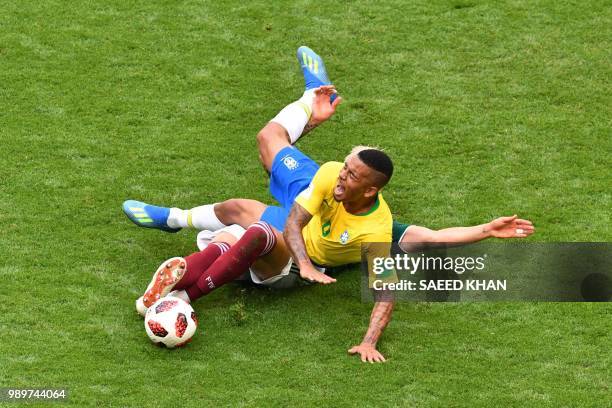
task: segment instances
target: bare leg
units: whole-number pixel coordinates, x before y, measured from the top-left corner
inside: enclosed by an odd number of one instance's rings
[[[308,132],[327,120],[333,115],[342,98],[338,97],[330,104],[330,99],[336,92],[333,85],[327,85],[319,88],[313,92],[306,92],[301,99],[288,105],[258,133],[257,137],[260,160],[268,173],[270,173],[274,158],[280,150],[295,143],[300,136]]]
[[[246,229],[252,224],[258,221],[268,205],[266,205],[256,200],[246,199],[231,199],[215,205],[214,209],[216,217],[225,225],[237,224]]]
[[[230,247],[234,245],[238,240],[233,234],[226,232],[220,232],[211,240],[211,244],[213,242],[222,242],[228,244]]]
[[[277,123],[273,122],[270,122],[258,133],[257,138],[259,153],[259,158],[267,172],[271,172],[272,165],[274,158],[279,151],[288,146],[291,146],[288,134],[284,127]]]

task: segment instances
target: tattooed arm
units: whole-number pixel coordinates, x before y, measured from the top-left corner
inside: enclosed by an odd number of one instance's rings
[[[320,272],[314,268],[307,253],[302,233],[302,229],[306,226],[312,217],[300,204],[294,203],[288,217],[283,235],[294,262],[299,266],[301,277],[312,282],[327,284],[335,282],[336,280]]]
[[[295,263],[300,267],[311,265],[311,262],[307,254],[303,237],[301,231],[308,223],[312,217],[301,205],[294,203],[291,209],[288,217],[283,235]]]
[[[347,351],[351,354],[358,354],[363,362],[384,362],[385,358],[376,348],[379,340],[388,323],[390,322],[395,300],[393,291],[383,290],[376,290],[375,281],[380,280],[383,282],[393,283],[398,281],[395,269],[385,269],[382,273],[374,271],[374,263],[377,258],[387,258],[391,256],[391,243],[389,237],[371,237],[374,243],[366,243],[362,245],[362,260],[367,260],[368,285],[372,290],[375,301],[370,317],[369,325],[361,344],[353,347]]]
[[[394,307],[394,302],[388,293],[383,293],[374,305],[371,315],[368,329],[360,345],[352,347],[348,352],[351,354],[359,354],[363,362],[384,362],[385,358],[376,348],[377,342],[391,319],[392,312]]]
[[[312,121],[312,118],[305,126],[302,132],[302,136],[306,134],[320,125],[321,122],[319,123]]]

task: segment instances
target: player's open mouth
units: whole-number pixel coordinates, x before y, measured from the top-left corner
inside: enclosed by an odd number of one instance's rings
[[[344,194],[345,190],[345,189],[339,182],[334,189],[334,195],[336,196],[340,196]]]

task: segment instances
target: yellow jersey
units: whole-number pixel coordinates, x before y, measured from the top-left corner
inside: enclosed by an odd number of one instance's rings
[[[379,192],[375,205],[366,213],[357,215],[348,213],[341,202],[335,200],[333,194],[343,163],[337,162],[329,162],[322,165],[315,175],[309,187],[298,195],[295,201],[312,215],[312,219],[304,228],[302,232],[307,252],[311,260],[318,265],[330,267],[361,262],[362,258],[362,244],[372,242],[390,243],[392,238],[392,217],[389,207]],[[380,256],[388,256],[388,253]]]

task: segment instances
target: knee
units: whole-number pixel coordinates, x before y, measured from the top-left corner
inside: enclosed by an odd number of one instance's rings
[[[286,129],[277,123],[273,122],[269,122],[263,129],[261,129],[257,135],[257,140],[260,151],[267,146],[275,146],[279,144],[285,144],[290,142]]]
[[[226,225],[238,223],[240,216],[244,210],[244,206],[240,199],[230,199],[216,205],[214,209],[216,217],[220,220]]]
[[[271,143],[271,141],[275,139],[276,135],[272,132],[270,130],[268,127],[265,127],[257,133],[257,142],[259,149]]]

